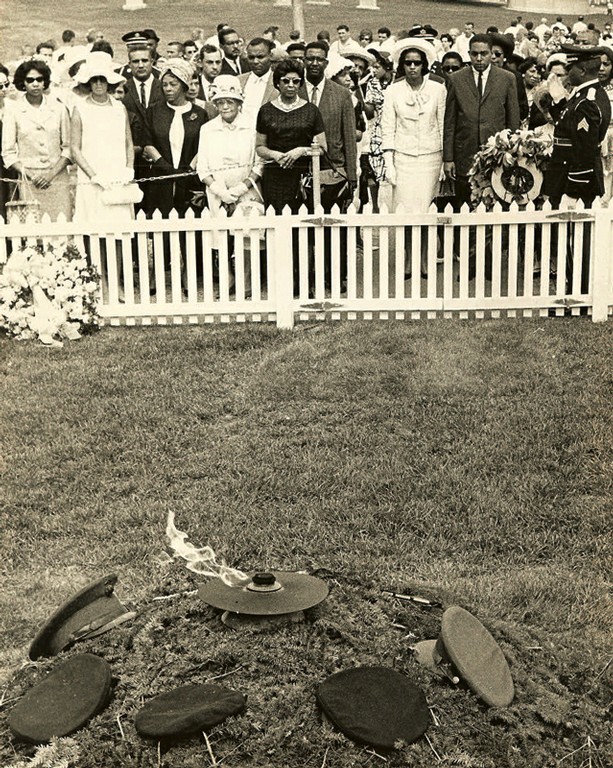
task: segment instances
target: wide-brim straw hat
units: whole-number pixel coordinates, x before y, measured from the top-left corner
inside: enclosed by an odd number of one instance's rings
[[[126,79],[114,70],[114,64],[110,55],[101,51],[97,51],[92,53],[88,54],[84,64],[81,66],[74,79],[78,84],[86,84],[94,77],[104,77],[110,85],[117,85]]]
[[[410,49],[414,49],[424,53],[429,67],[431,67],[436,60],[436,51],[432,43],[423,38],[410,37],[399,40],[394,47],[392,54],[394,66],[398,66],[401,57],[404,51]]]
[[[220,99],[233,99],[243,103],[244,98],[240,81],[238,77],[231,75],[220,75],[215,78],[213,86],[213,92],[211,96],[212,101]]]
[[[330,79],[347,69],[353,69],[354,65],[350,59],[340,56],[334,55],[329,58],[325,71],[326,77]]]
[[[356,45],[344,49],[343,54],[344,57],[360,58],[366,62],[367,66],[372,66],[375,62],[375,58],[373,55],[368,49],[356,44]]]

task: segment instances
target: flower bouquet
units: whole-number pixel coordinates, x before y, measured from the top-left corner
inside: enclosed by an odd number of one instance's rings
[[[47,345],[62,346],[61,338],[78,339],[82,332],[96,326],[98,321],[97,308],[99,277],[96,271],[81,254],[75,245],[70,243],[57,246],[28,245],[12,253],[0,268],[0,327],[9,335],[19,339],[38,339]]]
[[[498,202],[510,203],[515,202],[520,205],[524,205],[539,195],[542,182],[542,169],[552,150],[552,139],[546,135],[538,135],[533,131],[520,129],[514,132],[506,129],[491,136],[476,155],[469,173],[471,188],[471,201],[476,205],[483,203],[488,210]]]

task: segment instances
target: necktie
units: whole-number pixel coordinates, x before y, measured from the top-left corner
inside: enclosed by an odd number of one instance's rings
[[[144,82],[140,82],[140,96],[141,102],[144,108],[146,108],[147,104],[146,103],[146,91]]]
[[[312,93],[311,96],[311,103],[313,103],[316,107],[318,103],[318,96],[317,98],[318,91],[317,87],[313,87]]]
[[[480,70],[478,73],[478,90],[479,98],[480,102],[483,96],[483,78],[482,73]]]

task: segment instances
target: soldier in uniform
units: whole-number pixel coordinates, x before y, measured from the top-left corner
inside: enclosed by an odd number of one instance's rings
[[[574,208],[578,200],[582,200],[586,207],[590,207],[597,196],[602,196],[605,190],[600,145],[606,135],[611,116],[611,108],[608,96],[600,84],[598,78],[602,48],[563,45],[560,51],[566,54],[567,85],[574,88],[570,96],[564,93],[558,75],[550,75],[548,83],[553,102],[550,111],[554,121],[554,144],[551,159],[545,172],[542,193],[548,196],[553,207]],[[587,222],[584,229],[581,277],[580,289],[583,294],[588,291],[591,231]],[[572,280],[574,255],[574,224],[569,222],[568,252],[566,262],[567,291],[573,290]],[[557,230],[552,231],[552,256],[557,250]]]
[[[561,49],[567,56],[568,85],[575,87],[569,98],[559,82],[557,75],[550,75],[548,83],[553,100],[551,111],[554,122],[554,143],[552,155],[545,174],[542,192],[549,197],[553,207],[573,207],[580,198],[588,208],[596,197],[604,195],[603,169],[600,150],[600,144],[605,138],[611,115],[610,100],[598,80],[601,48],[564,45]]]

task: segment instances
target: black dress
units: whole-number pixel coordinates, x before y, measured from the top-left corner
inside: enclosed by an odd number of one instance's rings
[[[286,152],[297,147],[310,146],[315,136],[324,132],[323,118],[318,108],[309,102],[294,110],[286,112],[268,102],[261,107],[258,113],[256,126],[257,132],[266,136],[268,148],[275,151]],[[301,175],[310,168],[310,157],[299,158],[291,169],[284,169],[273,162],[265,164],[262,180],[262,193],[266,207],[272,205],[277,213],[281,213],[284,206],[289,205],[293,211],[297,211],[302,202],[299,198],[299,192]]]

